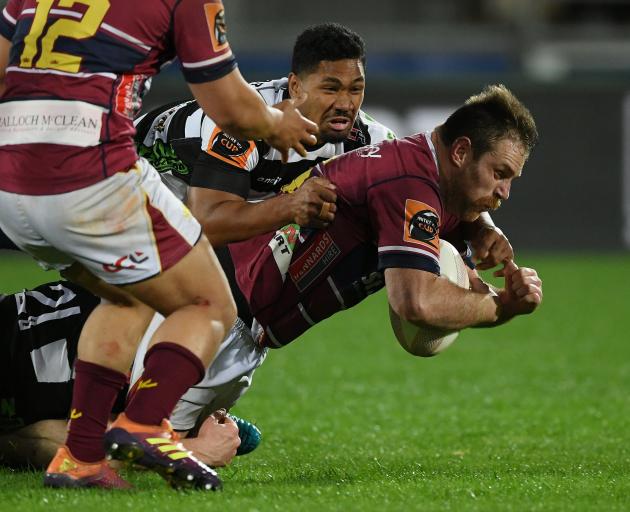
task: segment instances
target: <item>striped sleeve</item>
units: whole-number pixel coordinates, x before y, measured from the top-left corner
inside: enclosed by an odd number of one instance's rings
[[[228,42],[225,20],[225,11],[221,0],[185,0],[178,3],[174,12],[174,34],[176,51],[179,58],[185,79],[190,83],[200,83],[212,81],[221,78],[233,70],[237,65]]]
[[[373,223],[376,229],[378,249],[378,265],[380,271],[389,268],[413,268],[439,274],[439,232],[441,213],[441,203],[437,190],[430,184],[419,177],[406,175],[375,184],[368,191],[368,206]]]

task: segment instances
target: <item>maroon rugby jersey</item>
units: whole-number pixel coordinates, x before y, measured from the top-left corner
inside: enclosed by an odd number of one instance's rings
[[[10,0],[0,16],[0,34],[13,42],[6,77],[7,89],[0,102],[0,190],[34,195],[62,193],[91,185],[115,173],[130,168],[137,159],[133,138],[135,132],[132,121],[140,106],[146,80],[157,73],[163,64],[178,56],[186,80],[190,83],[202,83],[220,78],[235,69],[236,63],[226,38],[223,6],[220,0]]]
[[[310,175],[325,177],[337,186],[337,212],[334,222],[326,230],[309,230],[292,225],[276,232],[260,235],[250,240],[230,245],[238,284],[249,303],[252,314],[261,326],[260,344],[278,348],[293,340],[313,325],[339,311],[353,306],[384,286],[383,270],[387,268],[413,268],[439,274],[439,237],[456,231],[459,220],[444,211],[439,191],[439,176],[429,134],[417,134],[400,140],[386,141],[350,152],[315,167]]]

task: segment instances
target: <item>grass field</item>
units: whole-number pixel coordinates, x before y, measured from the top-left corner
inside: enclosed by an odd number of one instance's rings
[[[319,325],[294,344],[272,354],[257,373],[252,391],[244,397],[234,412],[256,422],[265,435],[259,449],[221,471],[226,489],[220,494],[173,493],[153,474],[128,473],[138,490],[118,493],[53,491],[40,488],[40,474],[0,471],[0,510],[180,511],[223,510],[299,510],[552,511],[621,511],[630,509],[630,278],[630,255],[566,256],[529,256],[521,262],[536,267],[544,280],[545,302],[537,313],[497,329],[464,331],[454,346],[437,358],[415,359],[401,349],[389,331],[385,295],[381,292],[356,308]],[[0,260],[0,290],[8,291],[47,280],[29,261]]]

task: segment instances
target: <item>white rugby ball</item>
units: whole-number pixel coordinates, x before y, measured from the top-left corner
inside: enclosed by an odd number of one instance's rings
[[[390,321],[394,332],[401,346],[410,353],[417,356],[428,357],[436,355],[450,346],[459,335],[459,331],[455,331],[416,325],[401,318],[390,308]],[[449,280],[460,287],[468,289],[470,285],[468,276],[467,267],[460,255],[453,245],[446,241],[440,239],[440,256],[439,260],[441,277]]]

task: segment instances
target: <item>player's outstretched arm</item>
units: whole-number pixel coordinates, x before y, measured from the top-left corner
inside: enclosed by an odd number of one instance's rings
[[[333,220],[336,210],[334,185],[324,178],[310,178],[293,194],[282,194],[266,200],[255,203],[249,203],[240,196],[226,192],[200,187],[190,187],[188,201],[192,214],[199,220],[207,237],[213,246],[221,246],[229,243],[248,239],[259,234],[273,231],[293,222],[302,226],[324,227]]]
[[[5,80],[6,73],[6,69],[8,65],[10,55],[11,41],[0,35],[0,95],[3,94],[6,87]]]
[[[263,139],[280,151],[285,161],[288,157],[288,150],[293,149],[303,156],[307,156],[304,146],[316,144],[317,125],[301,115],[297,109],[297,104],[292,100],[285,101],[276,108],[266,105],[258,93],[246,83],[239,71],[235,69],[223,77],[213,81],[189,85],[193,94],[205,113],[223,130],[240,139]]]
[[[457,330],[476,325],[491,324],[498,321],[500,312],[499,300],[492,293],[481,293],[460,288],[446,279],[442,279],[432,273],[416,269],[400,268],[387,268],[385,272],[385,280],[388,296],[389,304],[399,317],[418,325]]]
[[[67,422],[63,420],[43,420],[0,436],[0,464],[16,468],[22,468],[30,466],[38,468],[45,468],[52,459],[58,447],[65,442],[67,431]]]
[[[527,268],[519,269],[512,261],[505,266],[505,287],[496,294],[490,291],[482,292],[463,289],[431,273],[413,269],[389,268],[384,271],[389,303],[398,316],[413,323],[446,329],[460,330],[467,327],[499,325],[518,315],[528,314],[534,311],[542,301],[542,283],[535,270]]]

